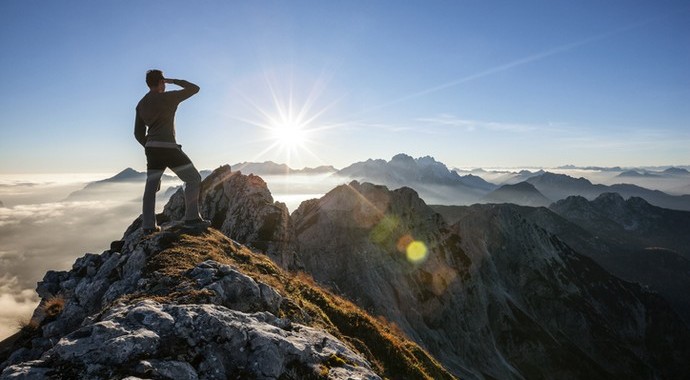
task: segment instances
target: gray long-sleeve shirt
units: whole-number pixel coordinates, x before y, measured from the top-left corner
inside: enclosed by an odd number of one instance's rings
[[[136,139],[142,146],[151,145],[164,146],[168,144],[172,146],[176,146],[174,120],[176,111],[179,104],[199,91],[199,86],[184,80],[173,80],[173,84],[177,85],[183,88],[182,90],[162,92],[164,93],[149,92],[140,100],[136,107],[136,115],[134,133]]]

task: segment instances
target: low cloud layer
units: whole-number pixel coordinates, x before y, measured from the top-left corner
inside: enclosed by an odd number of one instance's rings
[[[38,297],[33,289],[22,289],[16,277],[5,276],[0,277],[0,340],[10,336],[18,330],[21,324],[27,322],[38,303]]]
[[[37,284],[48,270],[69,270],[77,257],[83,256],[85,252],[99,253],[107,249],[111,241],[120,239],[127,226],[140,214],[140,201],[111,201],[98,201],[50,202],[31,204],[17,204],[10,207],[0,208],[0,340],[16,332],[20,320],[28,320],[38,300],[35,290]],[[24,199],[36,199],[38,197],[25,193],[27,185],[21,185],[21,193],[28,195]],[[136,199],[137,194],[130,194],[129,199]],[[4,188],[5,193],[12,189]]]

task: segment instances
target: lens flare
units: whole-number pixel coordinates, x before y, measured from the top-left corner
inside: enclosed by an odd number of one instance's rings
[[[414,240],[412,236],[408,234],[407,234],[400,237],[397,242],[397,250],[402,253],[406,253],[408,247]]]
[[[370,234],[370,237],[373,242],[379,244],[384,244],[390,241],[393,241],[396,229],[397,229],[400,223],[398,219],[394,216],[386,215],[381,220],[372,230]]]
[[[423,262],[427,258],[428,254],[428,249],[425,243],[421,241],[415,239],[409,234],[405,234],[398,239],[397,243],[397,247],[398,251],[405,254],[408,261],[415,264]]]
[[[428,250],[426,246],[423,242],[419,241],[413,241],[407,246],[406,251],[407,258],[410,262],[415,263],[419,263],[423,261],[427,258],[428,254]]]

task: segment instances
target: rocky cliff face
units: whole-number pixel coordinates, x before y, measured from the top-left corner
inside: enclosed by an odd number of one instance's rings
[[[212,222],[212,226],[232,239],[243,242],[249,246],[265,253],[284,268],[297,269],[300,265],[297,254],[292,224],[286,205],[279,202],[275,202],[265,183],[259,176],[251,175],[245,176],[226,165],[217,169],[202,181],[201,190],[201,214]],[[164,209],[164,220],[179,220],[183,218],[185,209],[183,193],[180,188],[172,197]]]
[[[0,379],[377,379],[386,378],[453,379],[451,375],[421,348],[397,333],[394,326],[370,316],[351,303],[321,288],[306,276],[288,274],[265,255],[228,238],[217,229],[199,230],[186,228],[178,222],[163,222],[164,231],[143,237],[136,220],[122,239],[101,255],[88,254],[77,260],[70,271],[47,273],[37,290],[42,300],[30,323],[13,337],[0,343]],[[255,178],[232,174],[227,167],[213,173],[216,179],[205,183],[205,197],[228,205],[206,205],[205,211],[217,211],[216,226],[231,226],[228,231],[249,231],[243,236],[253,240],[255,226],[262,227],[260,216],[271,215],[271,202],[265,202],[265,185]],[[251,207],[260,221],[240,219]],[[175,209],[173,200],[167,209],[171,214]],[[236,196],[233,200],[223,199],[229,194]]]
[[[503,205],[480,205],[464,208],[453,227],[447,225],[409,189],[390,191],[383,187],[353,182],[335,189],[320,199],[303,204],[293,215],[305,268],[319,281],[329,285],[375,314],[380,314],[395,322],[411,337],[422,344],[455,373],[470,378],[668,378],[689,376],[690,369],[682,357],[690,353],[690,332],[662,298],[611,275],[589,259],[575,252],[557,238]],[[426,259],[417,261],[415,252],[408,251],[417,241],[427,248]]]

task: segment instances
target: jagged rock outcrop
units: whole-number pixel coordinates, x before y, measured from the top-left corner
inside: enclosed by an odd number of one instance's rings
[[[163,222],[163,231],[144,237],[136,220],[120,242],[114,242],[111,249],[100,255],[88,254],[77,260],[70,271],[48,272],[36,290],[42,299],[30,323],[13,337],[0,343],[0,379],[313,379],[454,379],[451,375],[421,348],[405,338],[390,324],[367,314],[356,306],[320,287],[305,275],[293,275],[284,271],[267,256],[249,249],[212,228],[205,230],[189,228],[178,222]],[[242,190],[226,189],[246,204],[258,198],[246,182],[253,180],[222,168],[217,171],[228,175],[225,179]],[[215,194],[213,188],[206,188],[207,194]]]
[[[300,265],[296,250],[296,246],[292,224],[287,207],[283,203],[275,202],[265,182],[259,177],[251,174],[247,176],[231,170],[230,166],[226,165],[217,169],[201,182],[200,213],[212,222],[212,226],[231,238],[265,253],[285,268],[298,269]],[[183,218],[185,209],[183,192],[180,188],[170,199],[163,212],[165,219],[178,220]]]
[[[353,182],[335,189],[320,199],[304,203],[293,215],[304,266],[317,280],[334,288],[375,314],[380,314],[394,322],[411,337],[424,346],[452,371],[467,378],[599,378],[682,378],[690,376],[690,367],[684,357],[690,354],[690,331],[663,299],[635,284],[624,282],[605,271],[590,259],[575,252],[556,237],[526,220],[509,205],[478,205],[462,208],[456,224],[448,226],[409,189],[389,190],[383,187]],[[421,241],[428,249],[428,258],[418,262],[407,260],[401,245],[410,247],[410,241]]]
[[[0,378],[81,378],[106,379],[129,376],[164,379],[209,379],[248,378],[267,379],[312,377],[379,379],[365,359],[329,333],[278,317],[284,300],[276,289],[241,272],[236,268],[209,258],[186,270],[184,263],[174,266],[166,260],[181,261],[191,258],[183,250],[204,249],[201,244],[222,243],[228,255],[239,254],[252,255],[216,232],[202,233],[174,228],[146,239],[136,232],[126,237],[122,252],[106,252],[102,255],[88,255],[78,260],[70,272],[49,272],[37,290],[43,301],[33,319],[40,328],[30,345],[15,351],[3,365],[7,367]],[[41,314],[47,304],[55,302],[53,297],[60,297],[63,309],[53,320]],[[197,243],[175,244],[180,233],[199,234]],[[325,367],[337,357],[343,365],[336,369]],[[295,307],[292,301],[284,304]]]

